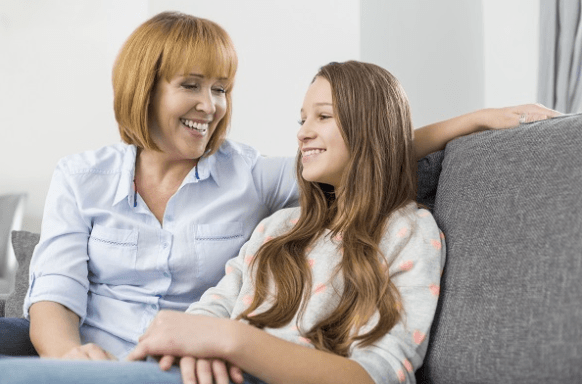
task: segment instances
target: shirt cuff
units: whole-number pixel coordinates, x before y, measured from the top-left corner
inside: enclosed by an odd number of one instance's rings
[[[29,309],[31,305],[37,302],[44,301],[56,302],[68,308],[80,317],[80,326],[84,323],[87,312],[87,296],[88,288],[83,286],[80,282],[70,277],[62,275],[49,275],[37,276],[31,273],[31,280],[28,293],[24,303],[24,317],[29,320]]]

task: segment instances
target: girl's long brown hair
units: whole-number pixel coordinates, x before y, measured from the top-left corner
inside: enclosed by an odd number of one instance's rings
[[[344,287],[339,305],[327,318],[323,319],[304,335],[319,349],[348,357],[351,343],[358,342],[363,346],[370,345],[387,333],[400,319],[400,297],[388,274],[387,263],[378,247],[391,213],[416,199],[416,164],[412,143],[413,136],[411,118],[407,97],[397,79],[384,69],[373,64],[351,61],[343,63],[331,63],[321,68],[316,76],[324,78],[331,83],[334,115],[350,154],[350,160],[344,172],[340,186],[334,192],[331,186],[303,180],[300,152],[297,158],[297,176],[301,193],[300,197],[301,213],[298,222],[289,232],[264,244],[257,253],[252,265],[256,287],[255,295],[250,307],[239,316],[255,326],[277,328],[287,325],[298,312],[300,318],[311,295],[312,278],[306,255],[306,248],[329,228],[332,236],[341,235],[343,252],[337,252],[341,259],[338,272],[343,275]],[[377,312],[379,318],[373,329],[361,334],[357,333]],[[272,302],[272,307],[261,313],[252,313],[265,301]]]

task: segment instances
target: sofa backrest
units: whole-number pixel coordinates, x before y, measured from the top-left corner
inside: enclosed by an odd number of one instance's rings
[[[434,214],[439,226],[446,235],[447,259],[441,282],[441,296],[432,329],[428,352],[423,366],[417,373],[418,383],[569,383],[582,381],[582,205],[582,115],[569,115],[545,121],[523,125],[511,130],[485,132],[457,139],[446,147],[436,195]]]

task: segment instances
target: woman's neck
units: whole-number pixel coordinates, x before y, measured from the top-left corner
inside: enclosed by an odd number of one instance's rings
[[[191,170],[197,163],[199,159],[178,159],[180,160],[173,159],[166,154],[158,151],[138,149],[136,160],[135,179],[147,180],[149,184],[153,183],[158,184],[175,184],[179,181],[180,184]]]

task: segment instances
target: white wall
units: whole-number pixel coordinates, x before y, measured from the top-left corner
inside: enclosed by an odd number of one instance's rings
[[[23,229],[39,231],[46,192],[56,161],[63,156],[120,141],[112,112],[111,68],[118,50],[131,31],[150,16],[162,10],[178,10],[215,20],[231,34],[239,53],[240,65],[234,96],[234,113],[230,138],[251,144],[267,155],[294,155],[296,124],[304,92],[319,66],[333,60],[359,59],[378,63],[391,71],[402,81],[411,101],[415,125],[420,126],[476,109],[535,101],[537,79],[538,0],[296,0],[292,1],[244,0],[189,1],[185,0],[26,0],[0,0],[0,144],[0,193],[28,192],[29,196]]]
[[[539,61],[539,0],[483,0],[485,77],[485,107],[499,107],[509,105],[535,102],[537,98],[538,71]]]
[[[361,56],[362,60],[376,63],[391,71],[401,82],[407,93],[411,105],[414,126],[418,127],[483,107],[484,102],[483,25],[481,0],[405,0],[361,0],[362,32]]]
[[[240,60],[240,69],[233,99],[234,111],[231,137],[254,146],[267,155],[294,155],[296,148],[295,136],[303,94],[319,66],[333,60],[357,59],[359,55],[359,0],[296,0],[292,2],[273,2],[265,0],[165,1],[117,0],[0,0],[0,144],[0,193],[27,192],[29,196],[22,229],[39,232],[44,201],[54,166],[60,157],[120,141],[112,110],[111,70],[114,59],[123,42],[135,27],[157,12],[164,10],[178,10],[214,20],[225,27],[235,42]]]
[[[417,127],[485,107],[498,107],[536,102],[537,84],[539,21],[539,0],[361,0],[361,59],[382,65],[400,79],[410,99],[414,123]]]

